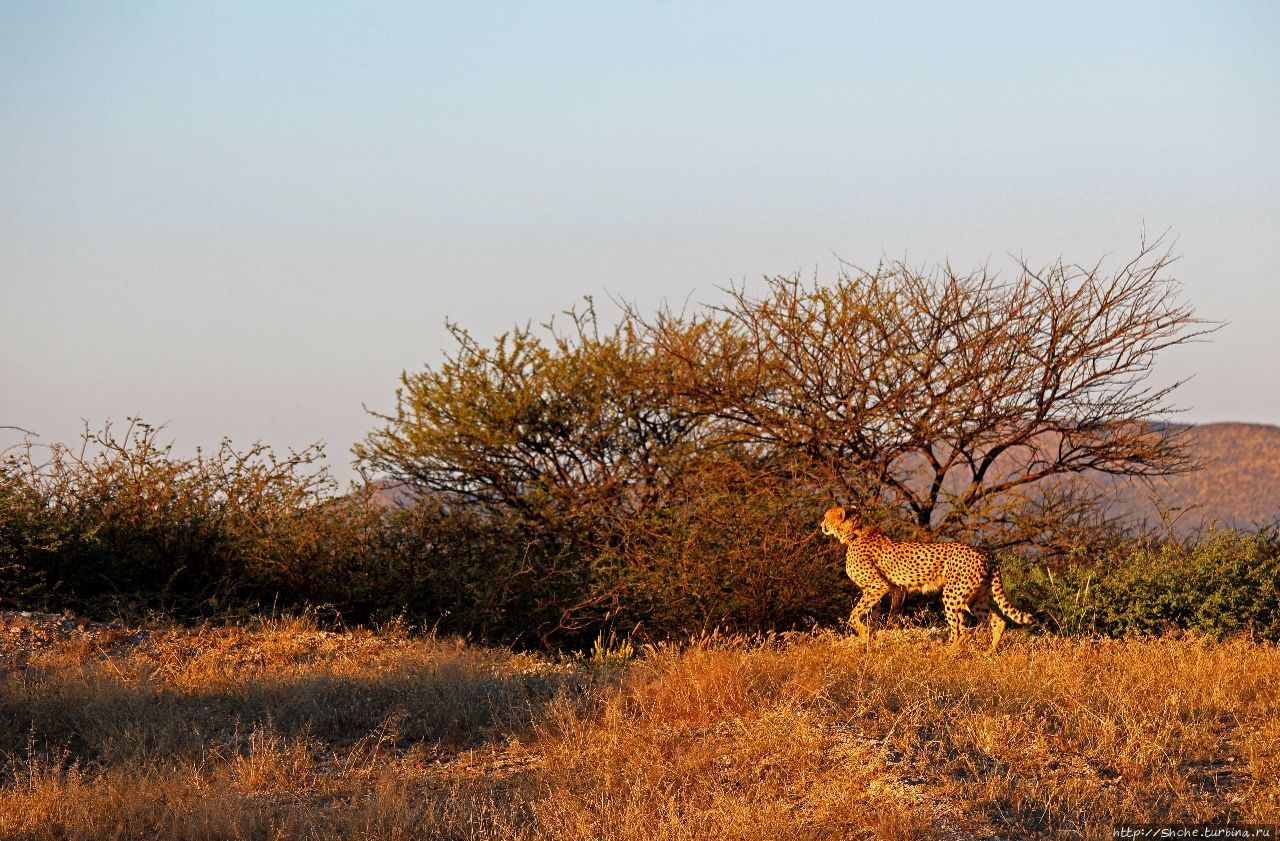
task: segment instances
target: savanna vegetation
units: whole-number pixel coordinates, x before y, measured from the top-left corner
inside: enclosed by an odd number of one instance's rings
[[[10,607],[73,610],[91,616],[206,618],[323,607],[351,622],[384,621],[395,616],[445,632],[522,647],[583,649],[601,636],[658,642],[716,629],[746,633],[837,626],[851,603],[837,546],[820,540],[814,522],[831,503],[855,504],[893,536],[965,539],[1003,554],[1012,586],[1055,632],[1117,634],[1175,628],[1276,639],[1276,536],[1220,533],[1200,545],[1133,533],[1108,515],[1098,476],[1146,477],[1194,470],[1180,427],[1167,424],[1172,386],[1149,382],[1159,352],[1207,333],[1167,276],[1170,259],[1156,244],[1112,271],[1060,262],[1007,277],[887,264],[866,271],[848,267],[832,283],[770,278],[754,293],[732,288],[717,305],[647,315],[631,310],[604,328],[589,304],[541,327],[524,326],[485,344],[454,324],[455,346],[439,364],[404,373],[393,408],[354,450],[370,481],[343,490],[331,479],[316,448],[282,456],[261,445],[180,457],[145,423],[87,431],[82,445],[10,449],[0,469],[0,595]]]
[[[1218,644],[1172,638],[1088,641],[1019,635],[999,654],[946,655],[921,631],[888,631],[874,657],[830,632],[759,638],[709,638],[639,650],[599,647],[593,656],[555,660],[384,628],[378,633],[333,634],[303,620],[274,621],[251,626],[156,631],[140,641],[68,639],[40,652],[8,657],[0,678],[0,837],[31,839],[550,839],[1103,838],[1117,823],[1275,823],[1280,798],[1280,651],[1241,639]]]
[[[64,634],[39,644],[14,625],[0,641],[0,838],[739,838],[1098,837],[1120,822],[1274,822],[1280,813],[1280,539],[1274,531],[1141,532],[1109,515],[1101,476],[1139,478],[1185,473],[1198,466],[1171,414],[1173,388],[1148,379],[1159,352],[1210,331],[1178,297],[1166,252],[1146,246],[1118,269],[1056,263],[1007,277],[893,265],[846,270],[830,284],[778,277],[698,309],[643,314],[631,308],[606,327],[590,305],[484,342],[453,325],[454,347],[439,364],[404,373],[393,407],[354,450],[367,479],[339,488],[317,448],[281,455],[262,445],[177,456],[160,430],[138,420],[87,431],[79,447],[28,441],[0,461],[0,608],[68,612],[122,623],[92,637]],[[1012,600],[1037,614],[1041,627],[1011,635],[999,655],[941,652],[928,605],[915,604],[871,653],[849,644],[842,627],[855,593],[842,574],[842,548],[818,535],[815,523],[831,503],[852,504],[894,537],[971,540],[1001,555]]]

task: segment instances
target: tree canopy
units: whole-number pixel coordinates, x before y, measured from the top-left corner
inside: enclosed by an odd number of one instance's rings
[[[1172,259],[1164,244],[1143,242],[1135,256],[1113,270],[1059,261],[1038,268],[1021,261],[1013,277],[944,266],[924,271],[896,261],[865,270],[846,264],[834,280],[805,282],[798,276],[766,278],[758,289],[729,288],[721,301],[686,311],[662,310],[650,315],[628,306],[613,329],[601,330],[592,307],[567,313],[567,327],[517,328],[486,345],[452,324],[456,347],[441,364],[403,375],[395,409],[355,452],[366,464],[431,492],[517,514],[570,537],[600,534],[583,523],[633,518],[671,504],[670,494],[689,485],[671,480],[714,458],[753,465],[775,477],[784,466],[798,490],[894,511],[918,528],[942,533],[981,532],[990,544],[1051,543],[1057,530],[1100,518],[1099,485],[1074,481],[1086,473],[1147,477],[1187,471],[1195,466],[1167,419],[1178,411],[1169,398],[1180,383],[1154,384],[1150,373],[1160,353],[1215,329],[1197,318],[1168,274]]]

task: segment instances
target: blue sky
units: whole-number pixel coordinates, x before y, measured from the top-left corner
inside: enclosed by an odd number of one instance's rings
[[[447,316],[483,335],[554,314],[587,294],[656,303],[715,300],[718,286],[796,270],[831,277],[839,256],[863,265],[885,256],[1007,268],[1011,251],[1037,262],[1132,254],[1142,227],[1177,235],[1177,275],[1202,317],[1231,322],[1209,342],[1171,351],[1155,373],[1161,381],[1196,375],[1178,395],[1190,419],[1280,423],[1280,293],[1273,273],[1280,260],[1280,10],[1275,3],[880,4],[580,3],[0,3],[0,424],[22,424],[50,440],[73,440],[81,422],[136,415],[167,425],[182,450],[230,437],[288,447],[323,439],[343,476],[350,445],[373,427],[363,408],[390,409],[399,372],[439,359]]]

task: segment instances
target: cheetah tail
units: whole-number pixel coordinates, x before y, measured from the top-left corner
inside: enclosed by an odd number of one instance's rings
[[[993,600],[1002,614],[1010,620],[1020,625],[1033,625],[1036,620],[1032,614],[1016,609],[1005,593],[999,568],[997,568],[992,576],[991,585],[991,592]]]

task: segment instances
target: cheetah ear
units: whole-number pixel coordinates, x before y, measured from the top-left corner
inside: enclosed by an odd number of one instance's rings
[[[834,509],[837,515],[836,519],[842,522],[846,519],[846,512],[844,508],[841,507]]]

